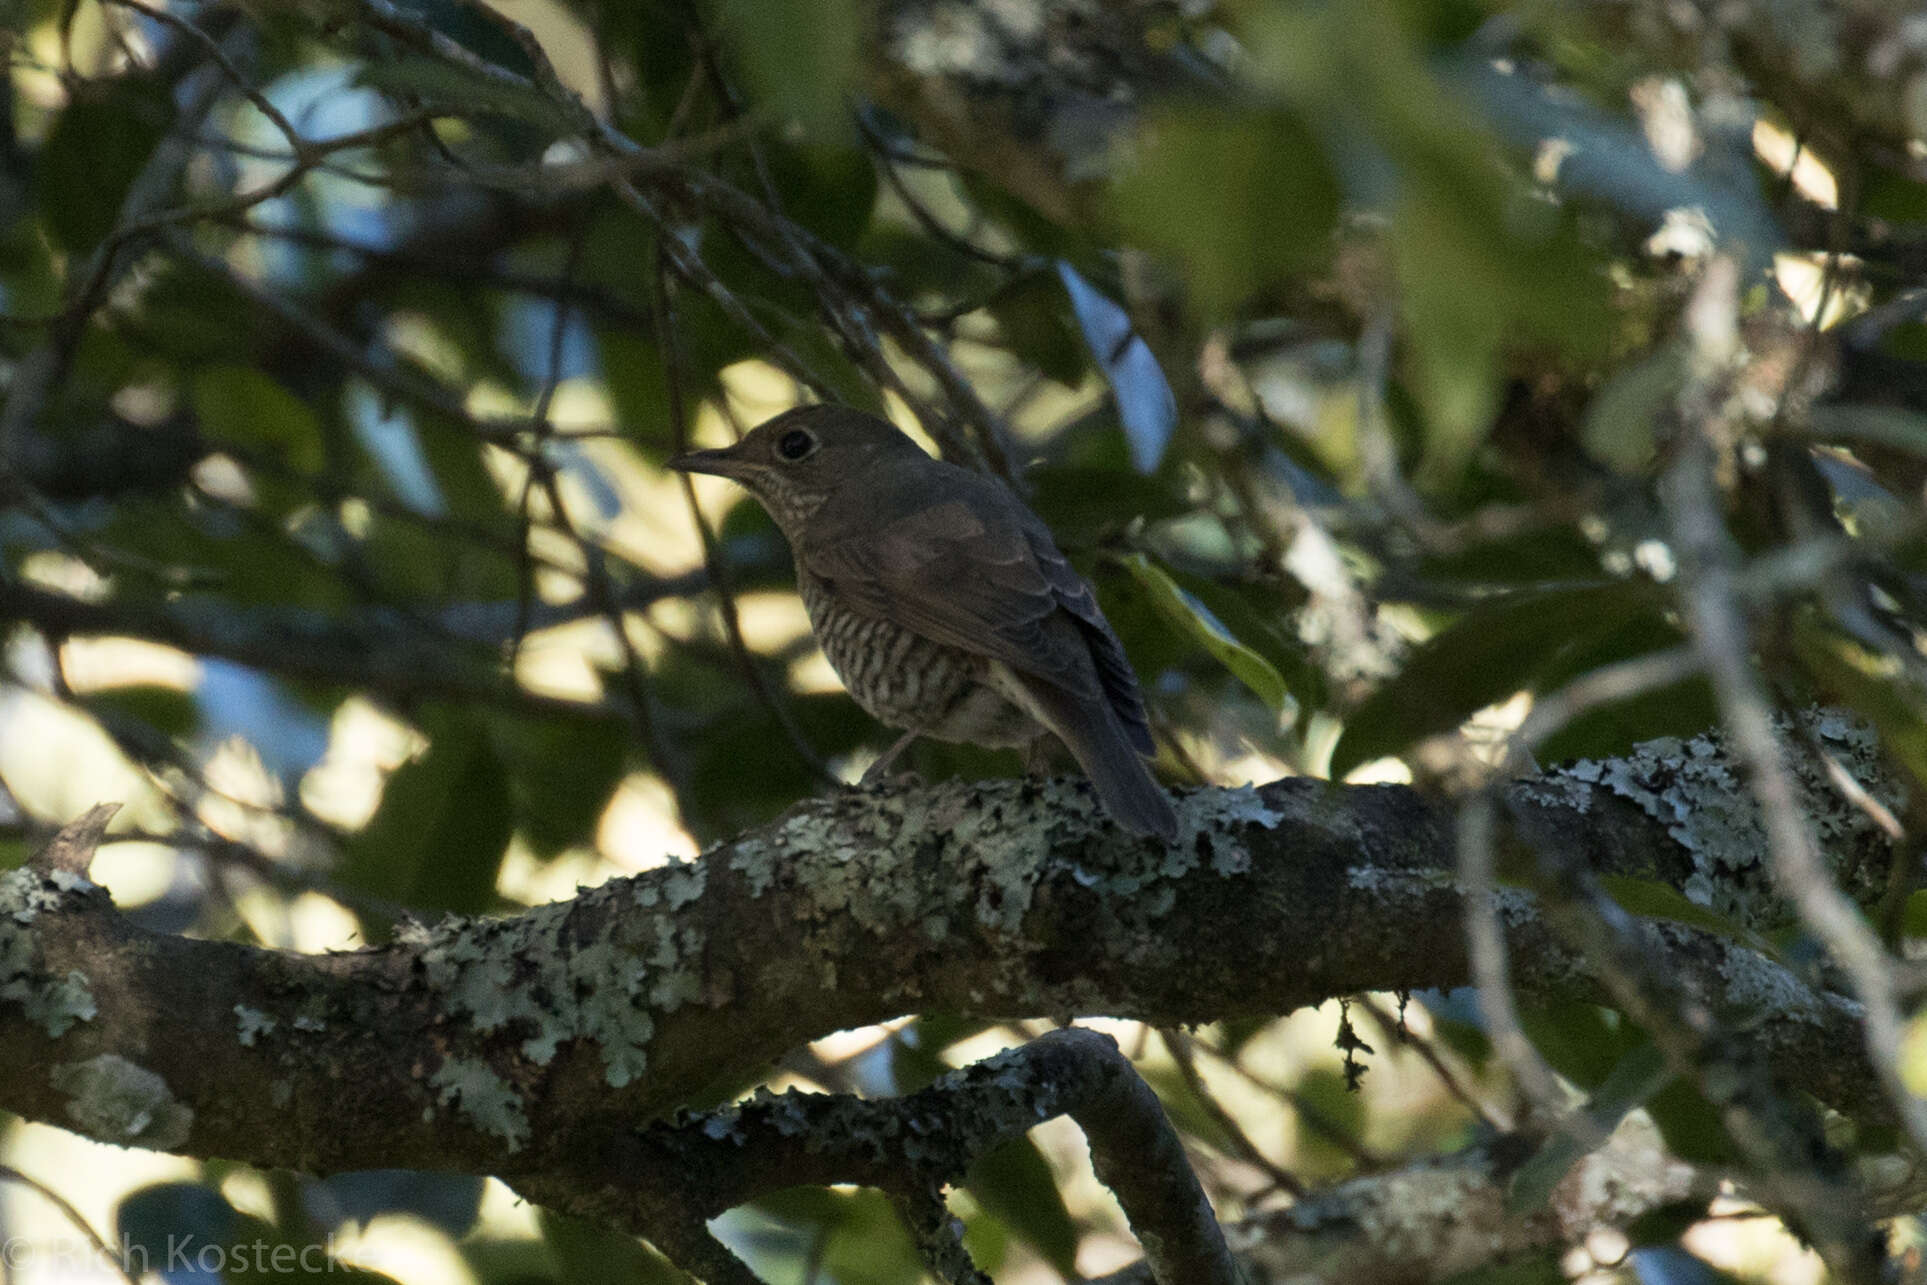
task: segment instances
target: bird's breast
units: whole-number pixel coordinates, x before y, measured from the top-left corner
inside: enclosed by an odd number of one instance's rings
[[[826,582],[799,573],[799,586],[817,642],[843,685],[865,711],[887,725],[949,740],[996,747],[1025,744],[1042,730],[1029,715],[1004,698],[990,682],[987,659],[932,640],[885,619],[849,607]]]

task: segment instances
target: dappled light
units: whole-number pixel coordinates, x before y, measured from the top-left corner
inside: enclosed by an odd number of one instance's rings
[[[1919,1280],[1926,1138],[1927,521],[1927,52],[1906,6],[1033,0],[16,1],[5,13],[0,155],[0,1282],[329,1278],[415,1282],[1138,1283]]]

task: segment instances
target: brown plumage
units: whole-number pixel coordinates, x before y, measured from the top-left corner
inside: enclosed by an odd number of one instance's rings
[[[670,461],[671,467],[736,479],[764,504],[793,547],[799,585],[815,635],[840,679],[867,713],[907,732],[871,771],[874,776],[917,734],[996,747],[1026,744],[1046,730],[1057,735],[1081,764],[1111,815],[1133,830],[1173,839],[1176,813],[1140,758],[1154,751],[1135,677],[1088,584],[1071,567],[1042,522],[996,479],[936,461],[887,421],[844,407],[810,405],[778,415],[727,449],[689,452]]]

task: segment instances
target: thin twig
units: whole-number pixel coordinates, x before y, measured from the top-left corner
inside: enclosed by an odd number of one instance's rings
[[[678,794],[686,787],[686,773],[682,758],[662,736],[655,710],[655,699],[649,688],[646,665],[627,629],[627,619],[607,570],[604,549],[586,537],[572,521],[555,469],[540,458],[531,460],[531,467],[536,468],[550,507],[552,520],[565,537],[575,544],[582,556],[591,602],[610,628],[622,656],[622,683],[637,729],[654,764]]]
[[[112,284],[131,267],[130,256],[121,253],[122,242],[112,237],[68,268],[66,293],[57,319],[39,345],[14,363],[4,404],[0,404],[0,475],[8,472],[39,419],[44,406],[64,377],[92,316],[108,296]],[[139,219],[166,198],[193,155],[193,149],[176,138],[163,138],[143,163],[121,202],[120,223]],[[219,77],[210,73],[196,82],[193,66],[181,67],[181,85],[172,87],[183,99],[176,113],[177,122],[188,129],[204,119],[219,99]]]
[[[1255,1088],[1288,1102],[1306,1126],[1355,1162],[1361,1169],[1372,1170],[1383,1167],[1385,1161],[1349,1131],[1330,1118],[1302,1093],[1294,1089],[1271,1082],[1255,1073],[1238,1058],[1206,1041],[1193,1041],[1194,1048],[1204,1052]]]
[[[1534,698],[1531,711],[1511,738],[1503,765],[1511,773],[1532,770],[1527,758],[1538,747],[1582,716],[1604,706],[1631,699],[1688,680],[1700,672],[1700,661],[1691,647],[1681,646],[1601,666],[1585,673],[1552,692]]]
[[[1369,995],[1361,993],[1353,997],[1353,1001],[1371,1016],[1387,1037],[1414,1051],[1431,1069],[1449,1094],[1495,1132],[1510,1133],[1516,1126],[1495,1116],[1490,1107],[1471,1092],[1447,1064],[1443,1055],[1432,1041],[1418,1035],[1406,1027],[1402,1019],[1394,1019]]]
[[[140,1285],[139,1279],[120,1253],[106,1243],[81,1214],[76,1207],[51,1187],[10,1165],[0,1164],[0,1182],[11,1182],[31,1190],[52,1205],[87,1241],[101,1264],[110,1265],[114,1271],[131,1285]],[[6,1265],[11,1267],[15,1261],[13,1255],[7,1255]]]
[[[516,617],[506,662],[509,672],[513,675],[528,628],[535,594],[531,502],[538,469],[531,467],[525,473],[517,505],[518,536]],[[545,376],[532,412],[537,453],[543,450],[553,428],[549,417],[555,391],[559,385],[568,318],[566,299],[558,294],[554,306]],[[578,226],[570,241],[562,279],[572,281],[578,269],[585,238],[583,226]]]
[[[1721,517],[1709,431],[1717,421],[1716,389],[1736,348],[1738,270],[1728,258],[1716,258],[1708,266],[1687,316],[1696,372],[1679,398],[1683,439],[1662,483],[1662,496],[1680,563],[1679,579],[1684,613],[1715,693],[1735,758],[1746,767],[1751,789],[1763,812],[1772,874],[1807,926],[1843,967],[1866,1011],[1866,1040],[1873,1065],[1915,1145],[1927,1150],[1927,1102],[1912,1092],[1900,1076],[1902,1026],[1892,961],[1856,907],[1833,885],[1820,858],[1774,728],[1765,694],[1748,661],[1751,645],[1736,586],[1737,551]]]
[[[481,440],[522,455],[529,454],[520,439],[531,431],[532,422],[518,418],[484,419],[470,412],[460,397],[396,364],[379,362],[352,339],[216,257],[203,253],[185,236],[175,231],[163,234],[163,245],[171,255],[219,278],[319,346],[331,357],[383,392],[448,417]]]
[[[322,229],[264,223],[251,218],[236,216],[217,221],[247,234],[317,250],[336,250],[355,255],[375,266],[545,298],[563,300],[575,307],[635,327],[648,325],[648,309],[592,282],[559,279],[477,259],[471,255],[439,254],[433,249],[397,249],[368,243]]]
[[[1490,790],[1477,790],[1464,801],[1458,814],[1457,841],[1460,877],[1464,887],[1464,915],[1469,959],[1479,1010],[1496,1053],[1513,1074],[1523,1096],[1528,1114],[1544,1126],[1566,1115],[1569,1099],[1554,1073],[1524,1032],[1514,1001],[1502,925],[1496,903],[1494,867],[1494,802]]]
[[[1244,1130],[1209,1090],[1198,1071],[1193,1043],[1181,1030],[1160,1027],[1158,1032],[1171,1056],[1180,1076],[1200,1106],[1224,1134],[1231,1151],[1240,1159],[1264,1172],[1274,1185],[1297,1198],[1304,1198],[1310,1188],[1287,1169],[1266,1157]]]
[[[298,162],[304,158],[310,143],[272,101],[249,81],[227,55],[221,44],[196,24],[169,10],[149,5],[142,0],[103,0],[138,12],[151,20],[172,27],[202,48],[227,79],[286,139]]]
[[[1465,886],[1465,922],[1469,957],[1480,1010],[1496,1052],[1513,1073],[1531,1114],[1542,1126],[1563,1118],[1566,1128],[1581,1126],[1583,1112],[1567,1110],[1569,1096],[1560,1086],[1556,1075],[1524,1033],[1513,999],[1502,926],[1495,902],[1493,841],[1495,785],[1472,793],[1461,806],[1458,829],[1460,874]],[[1589,710],[1685,680],[1698,671],[1698,659],[1688,648],[1676,648],[1600,667],[1535,700],[1532,710],[1509,742],[1502,763],[1505,774],[1529,770],[1531,751]]]
[[[856,117],[859,127],[877,162],[887,184],[919,225],[934,239],[950,247],[962,255],[1004,270],[1014,276],[1028,266],[1020,257],[993,251],[979,245],[944,225],[912,191],[897,170],[895,157],[865,113],[857,112]]]
[[[727,643],[754,696],[775,721],[796,754],[809,771],[830,786],[843,784],[811,745],[790,710],[767,682],[745,640],[733,587],[713,533],[700,508],[692,479],[687,473],[678,473],[684,500],[698,533],[706,572],[715,588]],[[655,331],[663,363],[671,442],[678,453],[688,449],[688,416],[682,381],[682,362],[664,255],[657,254],[654,265],[651,300]]]
[[[437,113],[411,114],[383,124],[305,144],[301,157],[275,178],[220,200],[162,209],[118,224],[102,247],[110,252],[142,237],[185,223],[228,220],[289,192],[318,167],[326,156],[343,151],[374,147],[415,130],[421,124]]]

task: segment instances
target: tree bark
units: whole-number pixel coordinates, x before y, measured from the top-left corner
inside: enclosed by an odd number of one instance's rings
[[[1357,991],[1456,987],[1467,979],[1449,805],[1404,788],[1285,779],[1257,788],[1194,790],[1180,799],[1181,842],[1167,848],[1110,827],[1081,782],[992,781],[853,792],[814,801],[693,861],[620,880],[515,916],[408,927],[390,946],[317,956],[145,933],[118,914],[104,893],[71,872],[29,866],[0,877],[0,1108],[114,1142],[318,1172],[377,1167],[437,1168],[541,1178],[549,1199],[568,1208],[572,1174],[585,1195],[608,1180],[600,1140],[757,1078],[780,1053],[829,1032],[918,1011],[991,1018],[1107,1014],[1167,1025],[1276,1013]],[[1623,760],[1581,764],[1514,783],[1504,795],[1515,841],[1559,845],[1597,870],[1706,899],[1738,929],[1769,927],[1787,917],[1763,879],[1750,801],[1711,740],[1651,744]],[[1859,1008],[1724,934],[1665,920],[1655,926],[1683,986],[1717,1011],[1752,1014],[1751,1036],[1780,1081],[1865,1120],[1885,1114],[1858,1035]],[[1600,996],[1589,962],[1566,947],[1525,891],[1499,898],[1521,992],[1552,1003]],[[1813,768],[1807,802],[1842,886],[1869,896],[1885,876],[1885,840]],[[1859,730],[1823,720],[1824,745],[1877,795],[1889,791]]]

